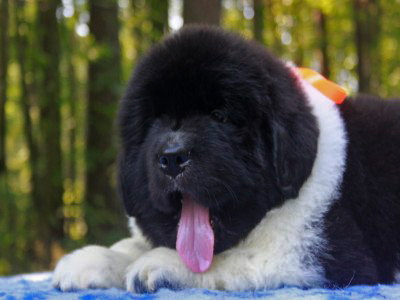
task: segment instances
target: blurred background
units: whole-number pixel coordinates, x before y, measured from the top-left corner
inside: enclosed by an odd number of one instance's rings
[[[364,92],[386,96],[400,96],[400,0],[144,0],[0,0],[0,275],[50,269],[65,252],[88,243],[108,245],[128,235],[125,217],[115,189],[115,164],[117,137],[114,124],[117,104],[132,71],[141,55],[164,35],[172,32],[189,23],[205,23],[218,25],[259,41],[280,57],[301,66],[311,67],[344,86],[351,93]]]

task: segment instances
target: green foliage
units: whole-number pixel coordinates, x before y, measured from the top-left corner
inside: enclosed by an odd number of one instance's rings
[[[6,121],[7,128],[6,137],[7,173],[0,176],[0,275],[37,270],[49,269],[62,254],[86,243],[88,239],[88,224],[103,224],[95,234],[97,244],[109,244],[127,233],[118,226],[124,221],[115,192],[115,130],[111,128],[114,121],[117,103],[139,57],[170,30],[168,20],[175,29],[181,18],[182,0],[126,0],[94,1],[103,7],[117,3],[119,24],[109,25],[104,22],[104,30],[117,27],[119,45],[109,40],[98,40],[89,29],[89,0],[66,0],[58,2],[56,13],[58,26],[46,27],[38,18],[43,1],[30,1],[16,0],[9,2],[9,21],[8,25],[9,45],[0,45],[0,50],[8,49]],[[331,78],[353,93],[357,91],[358,72],[357,41],[355,37],[354,0],[305,0],[259,0],[263,8],[263,29],[257,28],[260,40],[273,52],[283,59],[321,71],[323,60],[328,61]],[[379,60],[373,60],[372,71],[379,75],[379,82],[372,92],[384,96],[400,96],[400,57],[398,53],[400,38],[400,2],[396,0],[380,0],[379,4],[380,14],[377,45],[363,45],[374,48]],[[37,197],[43,190],[44,185],[55,179],[51,177],[40,178],[41,185],[35,180],[37,173],[46,167],[45,138],[55,126],[55,120],[47,117],[42,104],[57,101],[61,134],[58,142],[61,146],[62,175],[63,194],[60,206],[52,211],[42,211],[38,209]],[[222,0],[223,8],[221,22],[223,27],[240,33],[250,39],[255,36],[253,0]],[[98,161],[105,159],[108,163],[98,182],[104,182],[111,187],[113,193],[109,201],[116,206],[102,206],[102,200],[88,200],[87,193],[87,176],[92,168],[102,167]],[[104,147],[88,148],[87,131],[88,126],[108,126]],[[40,38],[44,33],[53,38],[58,32],[60,50],[58,58],[45,56]],[[46,98],[48,89],[55,81],[51,80],[45,85],[47,70],[54,71],[53,64],[59,67],[59,94],[50,99]],[[93,100],[88,106],[90,90],[102,90],[106,85],[111,96],[109,103]],[[321,50],[321,30],[318,16],[323,13],[327,21],[324,36],[327,41],[326,54]],[[48,233],[41,230],[53,227],[56,217],[63,220],[63,232],[51,232],[48,240],[42,238]],[[101,63],[102,76],[89,76],[89,69],[97,62]],[[115,65],[114,51],[118,51],[120,68]],[[106,123],[97,122],[94,116],[100,116]],[[46,252],[52,257],[46,259]],[[102,235],[103,228],[108,234]],[[91,71],[98,75],[100,71]],[[88,205],[92,201],[97,205]],[[109,214],[110,208],[115,214]],[[30,142],[28,131],[32,138]]]

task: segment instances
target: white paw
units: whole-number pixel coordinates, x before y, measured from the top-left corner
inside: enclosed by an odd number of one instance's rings
[[[138,293],[143,293],[154,292],[161,288],[167,288],[175,290],[187,287],[192,287],[194,274],[183,265],[176,251],[168,248],[161,247],[152,250],[142,256],[129,267],[126,279],[127,290]]]
[[[129,256],[119,252],[114,251],[104,247],[96,246],[88,246],[63,257],[58,263],[54,272],[52,283],[54,287],[59,288],[63,291],[70,290],[93,288],[109,288],[113,287],[120,288],[125,288],[125,280],[126,269],[132,261]]]

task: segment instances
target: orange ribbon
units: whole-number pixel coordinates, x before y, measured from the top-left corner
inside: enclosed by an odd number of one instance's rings
[[[317,72],[313,70],[306,68],[296,68],[297,72],[303,79],[307,81],[323,94],[330,99],[336,103],[339,104],[343,103],[347,95],[346,91],[342,87],[327,79]]]

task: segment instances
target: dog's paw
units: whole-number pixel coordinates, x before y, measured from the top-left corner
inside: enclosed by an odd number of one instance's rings
[[[92,288],[109,288],[113,287],[120,288],[125,288],[125,280],[126,269],[132,261],[128,256],[122,253],[114,251],[104,247],[96,246],[88,246],[63,257],[58,263],[54,272],[52,283],[54,287],[61,289],[62,291]]]
[[[174,290],[178,290],[187,287],[191,287],[191,283],[193,275],[183,264],[180,260],[175,250],[159,247],[147,253],[141,257],[130,266],[127,275],[126,282],[127,290],[138,293],[152,293],[162,288],[166,288]]]

